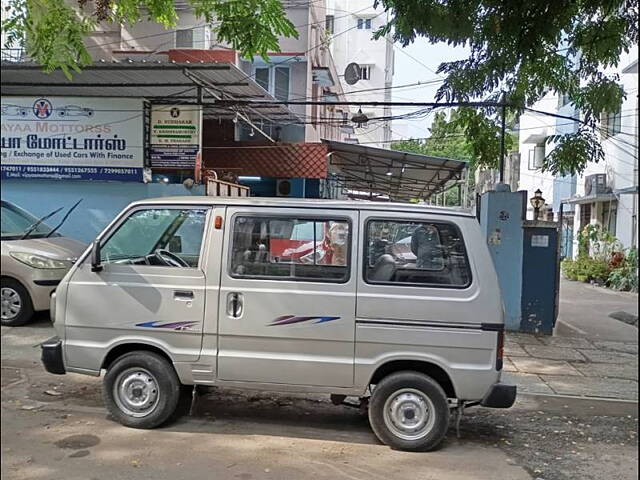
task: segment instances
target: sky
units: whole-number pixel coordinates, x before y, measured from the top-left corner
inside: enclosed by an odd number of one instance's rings
[[[468,54],[468,49],[461,47],[452,47],[444,43],[432,44],[425,39],[419,38],[412,44],[404,48],[399,44],[395,44],[395,68],[393,80],[394,87],[418,82],[443,79],[444,77],[435,73],[440,63],[466,58]],[[428,128],[433,118],[433,114],[429,114],[426,118],[411,120],[399,120],[392,122],[393,139],[408,138],[418,138],[428,136]],[[423,102],[429,102],[434,101],[434,97],[440,84],[392,89],[393,101],[400,102],[404,101]],[[393,113],[395,115],[416,110],[416,107],[409,107],[405,108],[395,107]]]

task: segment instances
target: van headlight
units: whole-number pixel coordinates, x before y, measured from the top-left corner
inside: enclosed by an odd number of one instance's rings
[[[34,268],[41,269],[69,269],[73,264],[73,262],[66,260],[55,259],[35,254],[24,252],[10,252],[10,256],[14,258],[18,261]]]

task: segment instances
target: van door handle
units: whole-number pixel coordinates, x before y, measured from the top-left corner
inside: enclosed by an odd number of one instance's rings
[[[180,290],[174,290],[173,295],[174,300],[179,301],[190,301],[194,299],[194,292],[192,291]]]
[[[235,318],[239,318],[242,316],[243,308],[243,294],[235,292],[228,293],[227,302],[227,313],[229,317]]]

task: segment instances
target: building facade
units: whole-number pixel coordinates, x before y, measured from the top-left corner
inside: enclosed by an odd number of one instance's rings
[[[330,42],[330,47],[345,94],[349,101],[392,102],[392,85],[394,69],[394,57],[393,42],[389,35],[376,40],[372,39],[373,33],[388,22],[388,13],[379,6],[375,9],[373,0],[327,0],[326,27]],[[355,130],[355,138],[359,143],[388,148],[392,139],[391,120],[383,120],[390,117],[392,112],[390,106],[378,107],[352,107],[351,115],[357,114],[359,108],[372,121]],[[358,65],[360,79],[353,86],[347,83],[344,75],[346,67],[353,62]]]
[[[520,118],[520,188],[527,191],[530,198],[538,188],[548,203],[541,214],[547,219],[562,220],[564,243],[563,254],[568,257],[577,255],[577,235],[587,224],[599,224],[616,237],[624,248],[638,247],[638,55],[637,48],[623,55],[618,66],[604,73],[617,77],[627,96],[616,112],[602,114],[598,126],[598,132],[605,155],[604,161],[588,163],[582,174],[559,177],[542,171],[542,161],[555,147],[548,137],[552,135],[574,133],[579,127],[579,121],[552,117],[533,112],[526,112]],[[567,97],[550,92],[533,107],[537,110],[555,113],[568,117],[580,118],[580,113]],[[533,219],[533,209],[530,205],[526,216]]]
[[[64,227],[80,239],[89,240],[130,201],[151,196],[204,194],[204,186],[195,181],[199,169],[250,187],[252,195],[312,197],[327,196],[328,150],[321,140],[343,141],[350,134],[342,127],[349,114],[348,108],[330,104],[331,100],[345,100],[328,44],[324,2],[293,0],[284,2],[287,15],[298,31],[298,38],[280,38],[280,51],[268,54],[268,62],[261,58],[242,59],[236,51],[216,41],[214,28],[194,16],[187,2],[176,2],[179,15],[178,25],[171,31],[153,22],[143,21],[130,25],[100,24],[85,40],[95,62],[69,81],[59,72],[48,75],[21,54],[3,52],[2,100],[3,128],[2,185],[3,199],[14,202],[37,215],[45,215],[49,206],[61,206],[75,199],[85,199]],[[166,118],[177,115],[170,128],[198,128],[198,135],[181,135],[189,145],[154,145],[152,130],[169,120],[153,119],[160,109]],[[286,105],[291,100],[330,101],[325,105]],[[177,125],[192,114],[201,117],[190,126]],[[118,153],[106,151],[105,140],[124,149]],[[265,102],[258,108],[241,103],[251,101]]]

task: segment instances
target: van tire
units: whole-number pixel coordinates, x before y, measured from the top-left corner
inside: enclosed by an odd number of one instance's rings
[[[5,295],[10,296],[18,295],[20,303],[20,309],[17,316],[11,318],[1,318],[1,326],[21,326],[27,323],[32,319],[34,312],[32,300],[26,288],[19,281],[7,277],[3,277],[0,282],[0,287],[2,291],[3,301],[5,300]]]
[[[412,371],[402,371],[385,376],[375,387],[369,405],[368,411],[370,424],[377,437],[385,444],[394,449],[409,451],[430,451],[437,448],[446,435],[449,424],[449,408],[445,392],[439,384],[427,375]],[[408,426],[400,423],[409,422]],[[412,421],[418,423],[411,425]],[[411,431],[412,426],[415,430]]]
[[[181,390],[181,385],[173,366],[163,357],[153,352],[143,351],[133,351],[125,354],[114,361],[109,367],[103,381],[103,399],[108,410],[115,420],[125,426],[142,429],[151,429],[161,425],[171,418],[176,410],[179,401]],[[136,411],[131,402],[131,396],[127,396],[127,385],[129,394],[151,399],[149,403],[152,407],[149,413]],[[131,407],[128,412],[122,408]],[[138,401],[139,397],[135,397],[133,401]]]

